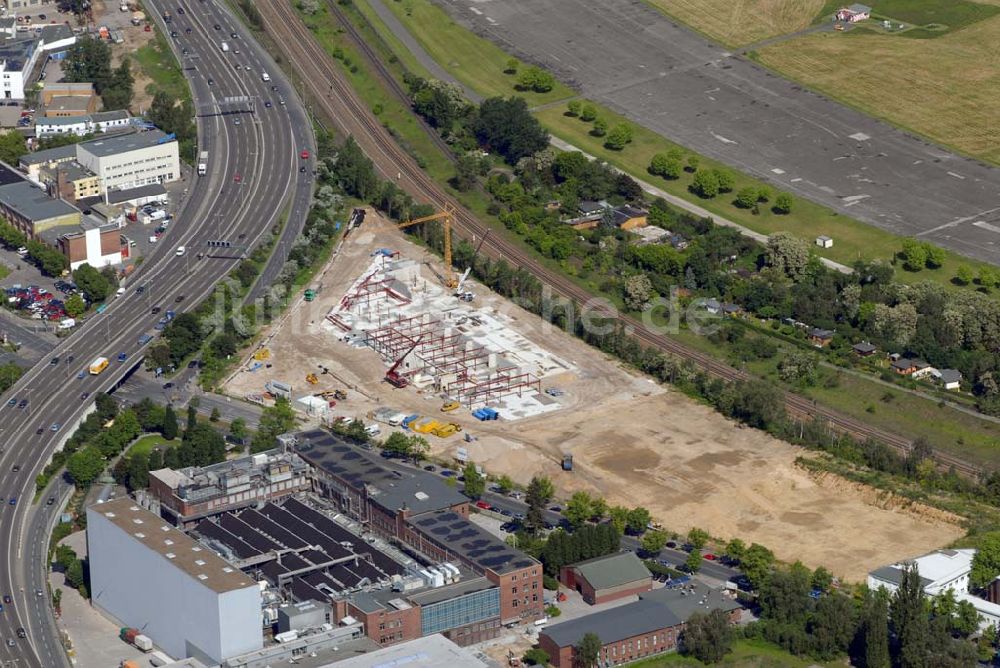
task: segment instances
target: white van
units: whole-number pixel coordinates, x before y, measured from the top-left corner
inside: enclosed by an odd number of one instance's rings
[[[229,51],[229,46],[226,42],[222,42],[221,45],[221,49],[224,53]]]
[[[264,72],[262,72],[261,77],[263,82],[270,82],[271,79],[268,73]]]
[[[365,427],[365,432],[370,436],[377,436],[381,434],[381,430],[378,424],[372,424]]]
[[[182,256],[185,254],[186,250],[185,246],[179,246],[176,250],[176,256]]]
[[[126,288],[124,287],[119,287],[116,292],[116,297],[120,297],[126,293]]]

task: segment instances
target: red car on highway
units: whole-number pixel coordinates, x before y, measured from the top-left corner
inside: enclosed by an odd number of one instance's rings
[[[309,158],[309,151],[307,150],[302,150],[300,154],[301,159],[306,160]]]
[[[492,506],[488,503],[484,501],[480,500],[476,502],[476,506],[479,508],[484,510],[488,510],[492,509]]]

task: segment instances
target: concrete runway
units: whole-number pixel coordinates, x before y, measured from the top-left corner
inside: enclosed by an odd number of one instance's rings
[[[973,258],[1000,264],[1000,170],[957,155],[798,86],[676,24],[667,17],[637,0],[548,0],[544,3],[530,0],[435,0],[460,22],[523,59],[540,64],[597,101],[680,144],[764,180],[781,189],[825,205],[841,213],[898,234],[918,236]]]

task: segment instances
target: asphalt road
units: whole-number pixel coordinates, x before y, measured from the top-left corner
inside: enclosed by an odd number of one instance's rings
[[[212,3],[186,0],[167,6],[160,0],[151,0],[146,9],[157,18],[166,9],[176,16],[168,28],[179,33],[173,47],[190,51],[183,61],[198,106],[199,146],[210,153],[209,174],[194,181],[188,198],[177,215],[170,247],[159,246],[127,282],[128,293],[112,302],[104,315],[90,318],[70,339],[62,341],[50,355],[61,357],[55,367],[45,358],[28,372],[6,396],[29,401],[27,408],[0,406],[0,491],[5,501],[0,512],[0,543],[5,561],[0,570],[0,595],[9,594],[15,599],[0,614],[0,665],[16,660],[19,667],[51,668],[69,664],[54,631],[47,596],[37,597],[34,589],[43,588],[48,520],[53,508],[43,502],[64,484],[58,481],[41,497],[42,505],[32,506],[35,476],[93,404],[80,394],[109,390],[143,358],[136,339],[144,333],[156,334],[152,305],[183,311],[205,297],[238,260],[233,258],[197,258],[209,239],[230,238],[252,246],[276,224],[283,210],[302,215],[312,193],[311,175],[301,174],[299,153],[304,147],[313,152],[311,133],[292,88],[271,61],[226,10]],[[130,355],[126,365],[114,361],[103,374],[78,379],[76,374],[100,354],[114,360],[120,351]],[[251,96],[257,99],[256,114],[223,103],[223,97]],[[182,257],[174,255],[174,245],[185,245],[190,251]],[[219,42],[230,42],[231,52],[222,53]],[[262,69],[273,77],[269,84],[261,80]],[[24,627],[27,639],[17,639],[16,630]],[[148,286],[144,296],[134,293],[139,285]],[[235,70],[235,63],[250,65],[251,70]],[[264,108],[264,99],[276,100],[272,108]],[[63,426],[55,433],[48,428],[54,422]],[[277,95],[287,101],[287,107],[276,104]],[[7,647],[6,639],[15,639],[15,647]]]
[[[227,423],[237,418],[243,418],[251,430],[256,429],[262,411],[262,407],[243,401],[224,396],[199,391],[194,385],[194,377],[176,379],[169,381],[175,384],[170,388],[164,388],[162,379],[152,379],[138,372],[114,391],[113,396],[128,403],[137,403],[147,397],[160,404],[172,403],[185,409],[192,397],[198,397],[198,413],[207,416],[217,407],[222,419]]]
[[[686,147],[745,171],[782,189],[897,234],[916,235],[970,257],[1000,264],[1000,170],[955,154],[796,85],[684,28],[644,3],[633,0],[547,0],[486,0],[470,2],[435,0],[457,20],[524,59],[545,66],[590,97]],[[816,230],[836,238],[837,230]],[[891,94],[891,75],[886,94]]]

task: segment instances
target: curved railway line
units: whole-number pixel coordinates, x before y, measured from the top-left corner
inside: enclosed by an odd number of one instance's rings
[[[272,34],[288,60],[298,71],[311,96],[346,134],[352,135],[383,177],[394,181],[413,196],[440,206],[447,204],[454,206],[453,229],[461,236],[482,238],[488,228],[431,179],[397,143],[355,93],[346,78],[285,0],[259,0],[256,4],[268,32]],[[785,408],[794,417],[825,421],[832,428],[862,440],[871,439],[882,443],[903,454],[908,453],[914,444],[910,439],[872,426],[789,392],[784,392]],[[554,292],[579,304],[586,304],[594,296],[561,274],[545,267],[524,250],[498,234],[490,234],[480,252],[495,259],[501,257],[526,270],[551,287]],[[750,375],[708,355],[648,329],[638,320],[628,315],[604,312],[614,317],[642,344],[691,361],[708,373],[727,381],[749,379]],[[934,457],[940,466],[974,478],[983,472],[980,468],[950,453],[935,450]],[[356,41],[362,39],[355,29],[349,29]],[[374,58],[370,51],[365,54]]]

